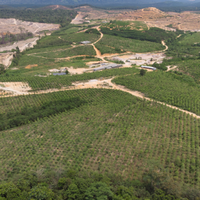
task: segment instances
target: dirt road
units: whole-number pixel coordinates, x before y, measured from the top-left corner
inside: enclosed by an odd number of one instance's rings
[[[102,32],[100,31],[100,27],[98,26],[99,27],[95,27],[100,33],[101,34],[99,39],[90,45],[94,46],[93,47],[96,53],[96,56],[94,56],[100,59],[105,62],[108,62],[105,60],[105,56],[102,56],[101,52],[96,48],[95,44],[99,42],[103,37],[104,36]]]
[[[82,24],[83,23],[83,19],[85,16],[85,14],[82,14],[80,11],[75,18],[71,21],[71,24]]]
[[[110,79],[100,80],[92,80],[85,82],[76,82],[71,84],[74,86],[65,87],[67,88],[57,89],[52,89],[39,91],[35,92],[21,91],[11,88],[7,87],[1,87],[0,85],[0,89],[1,89],[13,92],[15,94],[13,95],[6,95],[2,97],[7,97],[19,95],[23,95],[40,94],[56,92],[60,91],[75,90],[79,89],[96,88],[112,89],[121,91],[126,92],[136,97],[144,99],[148,101],[155,102],[159,104],[163,105],[190,115],[196,118],[200,119],[200,116],[196,115],[196,114],[179,108],[156,100],[145,97],[146,96],[142,93],[138,91],[134,91],[126,88],[123,86],[117,85],[113,83],[112,84],[112,80],[116,77],[114,77]],[[22,84],[26,84],[27,86],[27,82]]]
[[[161,41],[161,42],[164,47],[165,45],[165,49],[161,51],[163,51],[163,52],[167,50],[168,50],[168,46],[166,45],[164,40]]]
[[[169,66],[165,66],[168,68],[166,72],[173,70],[177,68],[177,66],[172,66],[174,67]]]

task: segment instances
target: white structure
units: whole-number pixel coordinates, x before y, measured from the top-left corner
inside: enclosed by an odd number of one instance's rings
[[[83,44],[90,44],[92,42],[88,41],[83,41],[79,43]]]
[[[93,69],[93,71],[99,71],[107,69],[110,69],[122,67],[122,65],[121,64],[117,64],[113,63],[114,64],[109,64],[105,65],[104,63],[102,64],[103,66],[96,68]]]
[[[141,68],[149,69],[154,70],[158,69],[157,68],[148,66],[141,66]]]

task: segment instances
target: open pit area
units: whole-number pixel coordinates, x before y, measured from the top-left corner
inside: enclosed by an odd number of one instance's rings
[[[78,20],[81,21],[80,17],[83,16],[88,16],[84,19],[91,20],[96,20],[100,19],[109,20],[113,20],[134,21],[143,21],[147,24],[148,28],[152,27],[156,27],[171,31],[176,31],[174,30],[178,29],[186,31],[200,31],[200,14],[196,12],[190,11],[186,11],[181,13],[171,12],[163,12],[160,10],[156,8],[152,7],[142,9],[134,10],[107,10],[91,8],[90,6],[82,6],[75,9],[79,12]]]
[[[47,30],[51,31],[59,29],[60,25],[58,24],[41,23],[33,22],[24,21],[16,19],[4,19],[0,18],[0,35],[2,35],[8,33],[8,32],[12,34],[18,34],[24,32],[30,32],[34,34],[36,34],[43,31]]]
[[[16,42],[15,42],[11,45],[4,45],[0,46],[0,52],[9,51],[13,50],[11,49],[16,49],[16,47],[20,47],[19,48],[21,52],[27,49],[28,48],[33,48],[33,46],[37,44],[37,40],[39,40],[39,37],[35,37],[33,38],[29,38],[29,39]]]

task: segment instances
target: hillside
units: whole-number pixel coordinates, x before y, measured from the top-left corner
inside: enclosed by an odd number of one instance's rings
[[[200,158],[199,154],[200,138],[200,72],[199,68],[200,60],[200,32],[193,32],[188,22],[193,19],[194,25],[198,28],[199,13],[166,13],[152,7],[135,11],[129,10],[105,10],[84,6],[78,7],[74,10],[68,10],[64,7],[56,5],[29,11],[31,12],[54,13],[63,13],[67,12],[69,19],[66,24],[49,34],[42,34],[33,47],[29,47],[22,51],[18,48],[10,49],[6,45],[1,47],[1,55],[14,54],[12,62],[6,70],[0,65],[0,188],[0,199],[12,200],[16,199],[25,200],[30,199],[41,200],[123,200],[142,199],[156,200],[160,199],[177,200],[195,200],[200,198]],[[186,17],[180,21],[180,29],[191,29],[187,32],[180,30],[173,31],[175,24],[182,16]],[[164,24],[162,29],[155,26],[159,23]],[[174,25],[169,19],[174,20]]]
[[[108,0],[110,1],[102,0],[93,0],[95,1],[87,0],[56,0],[58,1],[52,0],[32,0],[31,3],[27,0],[24,1],[20,0],[0,0],[0,3],[3,4],[44,4],[42,5],[47,4],[45,5],[53,4],[70,5],[86,4],[95,5],[106,5],[122,4],[122,2],[121,1],[117,0]],[[139,1],[125,0],[123,3],[124,5],[129,4],[149,4],[156,3],[165,2],[165,0],[150,0],[152,1],[143,0]],[[186,2],[188,3],[190,1],[185,0],[185,1],[181,1],[185,3]]]

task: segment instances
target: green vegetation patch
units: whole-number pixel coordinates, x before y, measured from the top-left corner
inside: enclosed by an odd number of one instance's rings
[[[178,67],[178,71],[188,75],[192,77],[196,82],[196,83],[200,84],[200,60],[198,59],[191,59],[189,60],[184,60],[180,62],[177,63]]]
[[[145,41],[149,41],[159,43],[163,40],[175,40],[179,32],[166,31],[162,29],[156,28],[155,27],[151,28],[150,29],[145,31],[131,30],[124,30],[123,28],[118,30],[119,29],[112,29],[112,30],[108,28],[101,27],[101,29],[102,33],[110,35],[112,35],[127,38],[139,40]]]
[[[23,68],[28,65],[36,64],[40,65],[44,65],[51,62],[52,62],[56,61],[50,57],[48,58],[43,57],[34,55],[30,56],[25,54],[26,55],[22,55],[19,60],[17,67],[22,68]],[[10,68],[14,66],[13,63],[10,67]]]
[[[59,37],[65,41],[67,41],[78,44],[82,41],[87,41],[94,42],[99,39],[100,35],[99,37],[99,34],[93,31],[94,32],[89,33],[91,32],[86,33],[82,32],[81,33],[71,34],[62,35]]]
[[[69,76],[71,75],[60,76],[56,76],[42,77],[22,76],[20,75],[20,71],[16,70],[17,71],[12,71],[10,70],[0,76],[0,80],[3,82],[10,82],[14,81],[21,82],[28,82],[30,86],[33,90],[44,90],[54,88],[59,88],[68,86],[72,86],[72,82],[81,81],[87,81],[91,79],[106,78],[115,76],[119,75],[123,75],[130,74],[138,72],[138,71],[139,70],[134,67],[130,68],[124,68],[104,70],[102,71],[90,73],[84,73],[84,74]]]
[[[56,169],[71,168],[78,171],[86,169],[103,173],[107,173],[122,174],[124,178],[141,178],[149,167],[148,160],[154,159],[160,162],[164,167],[166,172],[171,174],[179,182],[184,182],[195,185],[199,188],[199,168],[200,158],[197,149],[200,144],[199,133],[199,128],[200,121],[184,113],[153,102],[148,102],[138,99],[130,94],[121,91],[101,89],[89,89],[83,90],[60,92],[49,94],[34,95],[0,99],[1,106],[11,110],[20,109],[26,105],[29,107],[37,106],[38,108],[48,99],[57,100],[65,98],[69,99],[78,97],[82,100],[88,102],[80,107],[75,109],[69,110],[47,118],[39,119],[35,122],[13,129],[0,132],[1,166],[0,165],[1,180],[11,178],[15,175],[38,170],[39,169]]]
[[[61,51],[52,52],[46,53],[41,53],[36,55],[43,57],[50,59],[53,58],[64,58],[73,56],[77,56],[90,55],[88,56],[96,55],[96,53],[94,49],[91,45],[84,45],[86,46],[81,46],[65,50]]]
[[[107,53],[121,53],[126,52],[128,51],[141,53],[146,52],[162,50],[164,49],[164,46],[162,44],[154,43],[156,42],[142,41],[133,39],[118,37],[119,36],[104,35],[104,36],[96,45],[97,49],[99,49],[100,50],[102,54]]]
[[[10,112],[7,112],[3,114],[0,114],[0,121],[1,119],[0,127],[0,131],[10,128],[23,125],[42,118],[51,116],[52,115],[72,109],[79,107],[85,103],[87,103],[83,101],[78,97],[75,98],[67,99],[65,98],[54,101],[49,101],[47,100],[52,98],[47,98],[45,104],[43,101],[43,104],[39,106],[35,106],[31,107],[28,105],[24,106],[26,107],[21,107],[21,108],[20,112],[16,112],[15,110],[10,110]]]
[[[121,21],[111,20],[110,22],[102,25],[102,27],[111,29],[122,30],[146,30],[148,29],[146,24],[144,22],[140,21]]]
[[[93,172],[89,170],[78,171],[70,169],[49,170],[34,171],[31,173],[25,173],[22,175],[18,176],[11,182],[7,181],[0,184],[0,189],[4,192],[0,194],[3,199],[10,199],[10,197],[14,197],[18,199],[35,199],[39,200],[44,196],[46,200],[58,200],[71,199],[82,200],[89,199],[96,200],[100,199],[104,200],[111,199],[115,200],[124,199],[149,199],[154,200],[159,199],[178,200],[182,197],[189,199],[192,197],[198,197],[200,193],[197,188],[189,187],[185,184],[183,186],[165,172],[163,168],[160,164],[158,173],[158,166],[151,167],[144,173],[143,177],[144,181],[136,179],[131,180],[129,179],[123,179],[122,175],[118,175],[111,173],[103,174],[99,172]],[[156,186],[154,183],[156,179]],[[164,180],[171,180],[169,181],[162,181]],[[159,184],[159,190],[157,187]]]
[[[180,75],[158,71],[154,72],[148,73],[144,76],[136,75],[132,75],[124,77],[119,77],[113,80],[116,84],[123,85],[129,89],[139,91],[145,94],[145,96],[160,101],[176,106],[195,113],[200,115],[200,101],[199,86],[195,84],[194,80],[188,76],[184,75]]]
[[[33,36],[34,35],[30,32],[26,32],[28,33],[13,34],[7,34],[0,37],[0,45],[3,45],[7,43],[11,43],[16,41],[25,40],[29,38],[32,38]]]
[[[75,17],[77,13],[75,10],[70,10],[54,9],[56,10],[48,9],[25,9],[5,8],[1,8],[0,11],[0,18],[15,18],[20,20],[36,22],[45,23],[52,23],[61,24],[61,26],[65,26],[69,24],[74,17],[75,19]]]
[[[169,40],[168,39],[167,44],[169,47],[167,53],[169,56],[180,57],[193,56],[195,59],[195,56],[199,56],[200,49],[200,45],[199,41],[200,37],[200,33],[191,33],[193,32],[187,33],[185,34],[180,32],[181,36],[175,40]]]
[[[191,33],[187,33],[182,40],[179,41],[180,44],[187,45],[199,44],[200,45],[199,41],[200,39],[200,33],[199,32],[195,33],[193,32],[189,32]]]

